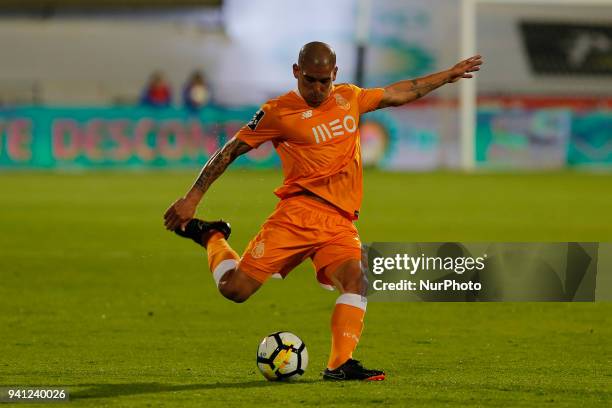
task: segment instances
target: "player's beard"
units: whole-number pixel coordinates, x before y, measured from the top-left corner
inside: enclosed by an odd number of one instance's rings
[[[307,100],[308,104],[312,107],[317,107],[321,105],[326,98],[326,96],[322,95],[318,96],[313,96]]]

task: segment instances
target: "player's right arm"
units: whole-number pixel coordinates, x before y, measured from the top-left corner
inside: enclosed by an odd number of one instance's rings
[[[194,217],[198,205],[211,184],[219,177],[236,158],[252,149],[250,145],[235,136],[221,148],[215,152],[203,167],[191,188],[184,197],[180,198],[173,203],[164,214],[164,223],[167,230],[174,230],[183,226]]]
[[[274,112],[274,102],[269,101],[257,111],[251,121],[241,128],[238,133],[213,155],[203,167],[191,188],[184,197],[180,198],[172,204],[164,214],[164,224],[167,229],[173,231],[180,227],[183,228],[194,216],[198,205],[211,184],[219,177],[236,158],[267,141],[273,140],[281,135]]]

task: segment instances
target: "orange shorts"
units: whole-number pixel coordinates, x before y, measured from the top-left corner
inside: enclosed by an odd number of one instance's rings
[[[294,268],[308,258],[312,258],[319,283],[323,285],[332,285],[329,275],[332,271],[327,269],[348,260],[361,260],[361,241],[354,223],[333,207],[308,196],[299,195],[279,201],[275,210],[265,222],[259,232],[249,243],[239,263],[239,268],[248,275],[262,283],[273,275],[278,274],[284,278]]]

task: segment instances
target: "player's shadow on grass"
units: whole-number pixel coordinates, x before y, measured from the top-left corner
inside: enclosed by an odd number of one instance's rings
[[[257,388],[280,386],[289,386],[301,384],[310,384],[319,382],[323,380],[302,380],[294,382],[269,382],[262,379],[244,382],[230,383],[188,384],[182,384],[178,385],[157,383],[129,383],[107,384],[74,384],[73,387],[89,387],[78,391],[70,392],[70,400],[98,398],[108,398],[153,393],[206,390]]]

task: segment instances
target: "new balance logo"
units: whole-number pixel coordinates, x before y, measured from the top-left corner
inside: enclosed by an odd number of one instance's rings
[[[344,135],[345,131],[349,133],[354,133],[357,129],[357,121],[350,115],[346,115],[342,122],[340,119],[336,119],[326,124],[321,124],[311,128],[314,136],[315,142],[318,144],[330,140],[334,137],[338,137]]]
[[[312,110],[308,110],[308,111],[303,112],[301,117],[303,118],[301,119],[306,119],[311,118],[313,114]]]

